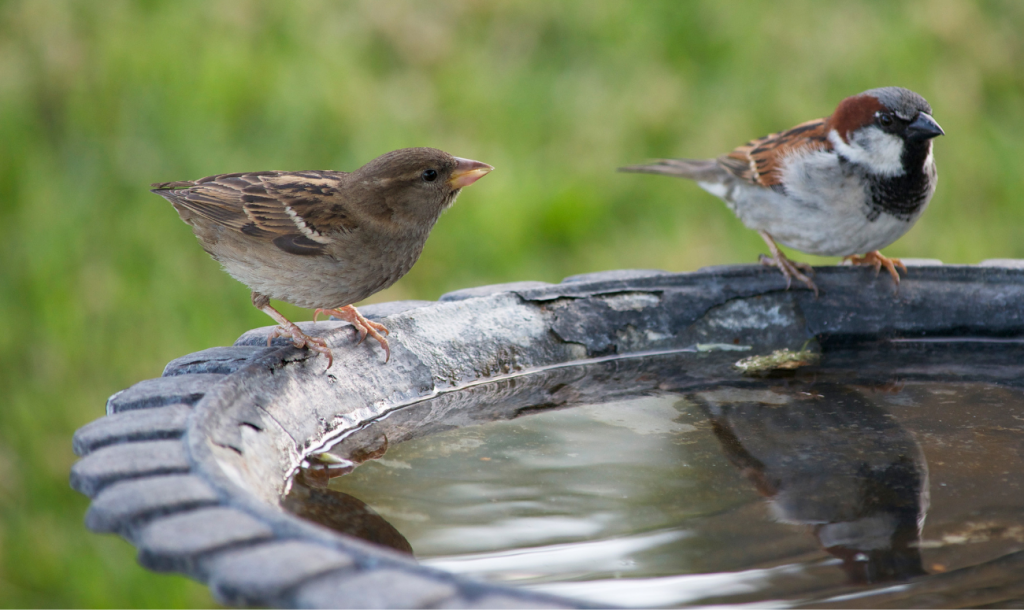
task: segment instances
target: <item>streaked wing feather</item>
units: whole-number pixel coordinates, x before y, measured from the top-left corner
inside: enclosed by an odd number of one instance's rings
[[[341,195],[345,173],[326,171],[305,171],[301,172],[262,172],[227,174],[206,177],[195,181],[183,181],[153,184],[155,191],[191,213],[218,224],[256,238],[271,241],[281,249],[290,253],[303,255],[318,254],[324,251],[324,234],[353,230],[357,227]]]
[[[262,186],[246,189],[247,193],[257,194],[264,192],[275,198],[283,198],[298,217],[302,219],[310,228],[319,233],[350,232],[358,226],[350,209],[351,205],[341,194],[342,180],[347,174],[340,172],[318,171],[283,173],[264,179]]]
[[[783,162],[789,155],[802,150],[831,150],[832,146],[827,138],[826,119],[822,118],[800,124],[788,130],[763,137],[736,148],[731,152],[718,158],[718,165],[735,177],[755,185],[766,187],[781,187]]]

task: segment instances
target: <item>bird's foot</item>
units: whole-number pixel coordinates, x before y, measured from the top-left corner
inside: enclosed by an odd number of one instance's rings
[[[790,288],[794,277],[798,279],[814,292],[816,299],[819,295],[819,291],[816,285],[802,270],[810,274],[814,273],[813,268],[808,264],[795,262],[786,257],[778,247],[771,235],[763,230],[757,231],[769,248],[772,256],[762,255],[758,258],[762,265],[777,267],[785,277],[787,285],[787,290]]]
[[[900,282],[900,276],[896,269],[897,266],[907,274],[907,268],[899,258],[887,258],[877,250],[866,253],[864,256],[851,255],[843,257],[843,262],[848,262],[853,265],[870,265],[874,267],[877,276],[883,266],[885,267],[892,277],[898,290]]]
[[[320,308],[316,309],[314,313],[314,322],[322,314],[335,317],[350,323],[356,328],[360,336],[357,344],[361,344],[368,335],[379,343],[385,352],[385,364],[390,360],[390,349],[387,339],[379,333],[389,334],[388,329],[383,325],[372,321],[361,315],[353,305],[332,309]]]
[[[804,273],[813,274],[813,269],[809,264],[793,261],[789,259],[779,250],[775,256],[760,255],[759,260],[762,265],[775,267],[779,269],[785,277],[787,285],[787,291],[791,286],[794,277],[803,283],[814,292],[816,299],[819,291],[815,283]]]
[[[283,337],[291,338],[294,346],[299,349],[306,348],[324,355],[328,358],[328,370],[333,364],[333,356],[324,339],[311,337],[302,332],[300,328],[286,318],[269,304],[269,297],[258,292],[252,291],[252,304],[273,319],[280,325],[268,335],[267,342],[268,348],[274,338]]]
[[[267,344],[269,347],[273,338],[284,337],[291,338],[294,346],[300,349],[306,348],[324,355],[329,359],[328,370],[333,364],[333,356],[325,340],[321,338],[315,338],[303,333],[299,327],[289,321],[286,320],[268,335]]]

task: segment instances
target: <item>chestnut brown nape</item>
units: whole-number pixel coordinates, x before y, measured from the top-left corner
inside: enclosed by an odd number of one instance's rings
[[[876,97],[865,94],[861,94],[847,98],[841,102],[827,122],[826,126],[827,130],[835,129],[844,142],[849,143],[848,134],[863,126],[871,123],[874,119],[875,113],[887,109]]]

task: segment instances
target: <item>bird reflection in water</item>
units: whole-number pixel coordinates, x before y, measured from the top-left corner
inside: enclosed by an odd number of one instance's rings
[[[359,431],[332,447],[330,451],[309,459],[293,480],[291,490],[282,500],[282,507],[296,515],[341,533],[353,536],[409,554],[413,553],[410,543],[398,530],[361,500],[348,494],[328,488],[329,480],[348,473],[361,463],[380,458],[387,452],[389,444],[387,436],[370,427]]]
[[[322,489],[307,486],[297,479],[293,484],[290,493],[282,500],[283,508],[302,518],[309,520],[341,533],[349,535],[405,553],[412,554],[413,550],[407,539],[392,525],[362,501],[348,494],[330,489]]]
[[[773,516],[780,522],[810,526],[823,549],[840,560],[851,582],[861,584],[898,581],[925,574],[917,545],[929,503],[927,466],[919,444],[887,412],[871,403],[864,395],[850,387],[828,384],[766,389],[720,388],[690,396],[704,409],[726,456],[769,502]]]

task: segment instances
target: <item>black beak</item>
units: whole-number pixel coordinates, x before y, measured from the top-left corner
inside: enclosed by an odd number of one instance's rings
[[[906,128],[907,137],[913,139],[919,139],[924,140],[933,138],[944,134],[943,130],[928,113],[920,112],[916,118]]]

